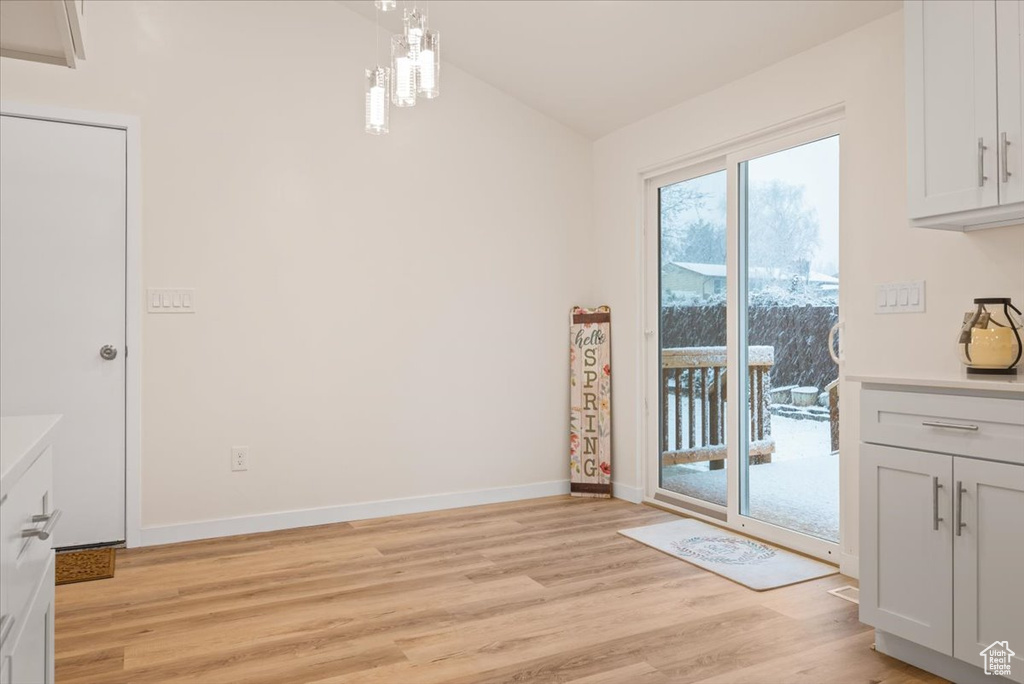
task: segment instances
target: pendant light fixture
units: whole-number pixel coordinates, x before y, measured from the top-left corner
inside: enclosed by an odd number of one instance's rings
[[[365,129],[367,133],[378,135],[387,134],[389,130],[390,71],[389,67],[377,66],[366,70],[366,96]]]
[[[375,135],[383,135],[389,133],[390,83],[392,74],[390,67],[382,66],[378,62],[376,66],[365,71],[365,120],[364,129],[367,133]],[[377,20],[375,24],[375,57],[379,57],[380,51],[379,42],[379,6],[375,16]]]
[[[398,34],[391,37],[392,65],[394,76],[392,84],[392,103],[397,107],[411,107],[416,105],[417,83],[417,59],[413,54],[411,46],[405,35]]]
[[[377,135],[389,133],[389,107],[409,108],[416,105],[418,97],[433,99],[440,95],[440,33],[427,27],[428,12],[419,7],[414,0],[402,13],[404,28],[402,33],[390,37],[391,62],[389,67],[381,66],[379,61],[376,67],[366,70],[366,116],[365,131]],[[379,56],[379,13],[397,9],[397,0],[375,0],[377,23],[377,51]]]
[[[429,99],[437,98],[440,93],[439,89],[440,73],[440,32],[429,29],[425,29],[422,36],[418,60],[418,74],[419,78],[417,91],[419,96]]]

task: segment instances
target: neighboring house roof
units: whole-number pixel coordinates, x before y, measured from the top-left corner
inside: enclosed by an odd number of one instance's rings
[[[1010,656],[1017,655],[1013,651],[1009,649],[1008,641],[996,641],[991,644],[983,650],[981,651],[979,655],[982,655],[995,648],[995,647],[999,647],[999,649],[1004,651]]]
[[[690,262],[671,262],[667,265],[675,266],[682,269],[688,270],[707,277],[726,277],[726,265],[696,263]]]
[[[673,266],[693,272],[706,277],[726,277],[726,265],[689,262],[670,262],[665,266]],[[839,278],[816,272],[810,272],[808,282],[823,284],[839,284]],[[763,267],[753,267],[750,274],[756,278],[780,278],[778,270]]]

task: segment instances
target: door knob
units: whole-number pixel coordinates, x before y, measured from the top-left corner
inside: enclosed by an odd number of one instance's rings
[[[113,360],[116,358],[118,351],[114,346],[108,345],[104,345],[100,350],[100,356],[105,360]]]

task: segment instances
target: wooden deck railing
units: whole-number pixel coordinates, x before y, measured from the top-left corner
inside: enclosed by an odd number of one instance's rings
[[[662,349],[662,466],[708,461],[712,469],[723,468],[725,455],[726,347],[689,347]],[[750,410],[750,464],[769,463],[775,446],[771,433],[771,418],[769,410],[770,370],[774,362],[774,348],[770,346],[750,346],[748,350]],[[670,412],[670,397],[673,405]]]

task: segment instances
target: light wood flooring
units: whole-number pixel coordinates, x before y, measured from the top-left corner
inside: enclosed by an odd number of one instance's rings
[[[755,592],[616,534],[618,529],[675,519],[667,512],[617,501],[558,497],[118,552],[115,579],[57,587],[56,638],[57,684],[139,682],[351,683],[406,684],[426,683],[569,682],[576,684],[665,684],[671,682],[789,684],[942,682],[935,677],[871,650],[872,632],[857,620],[857,606],[825,593],[850,581],[840,575],[766,592]]]

